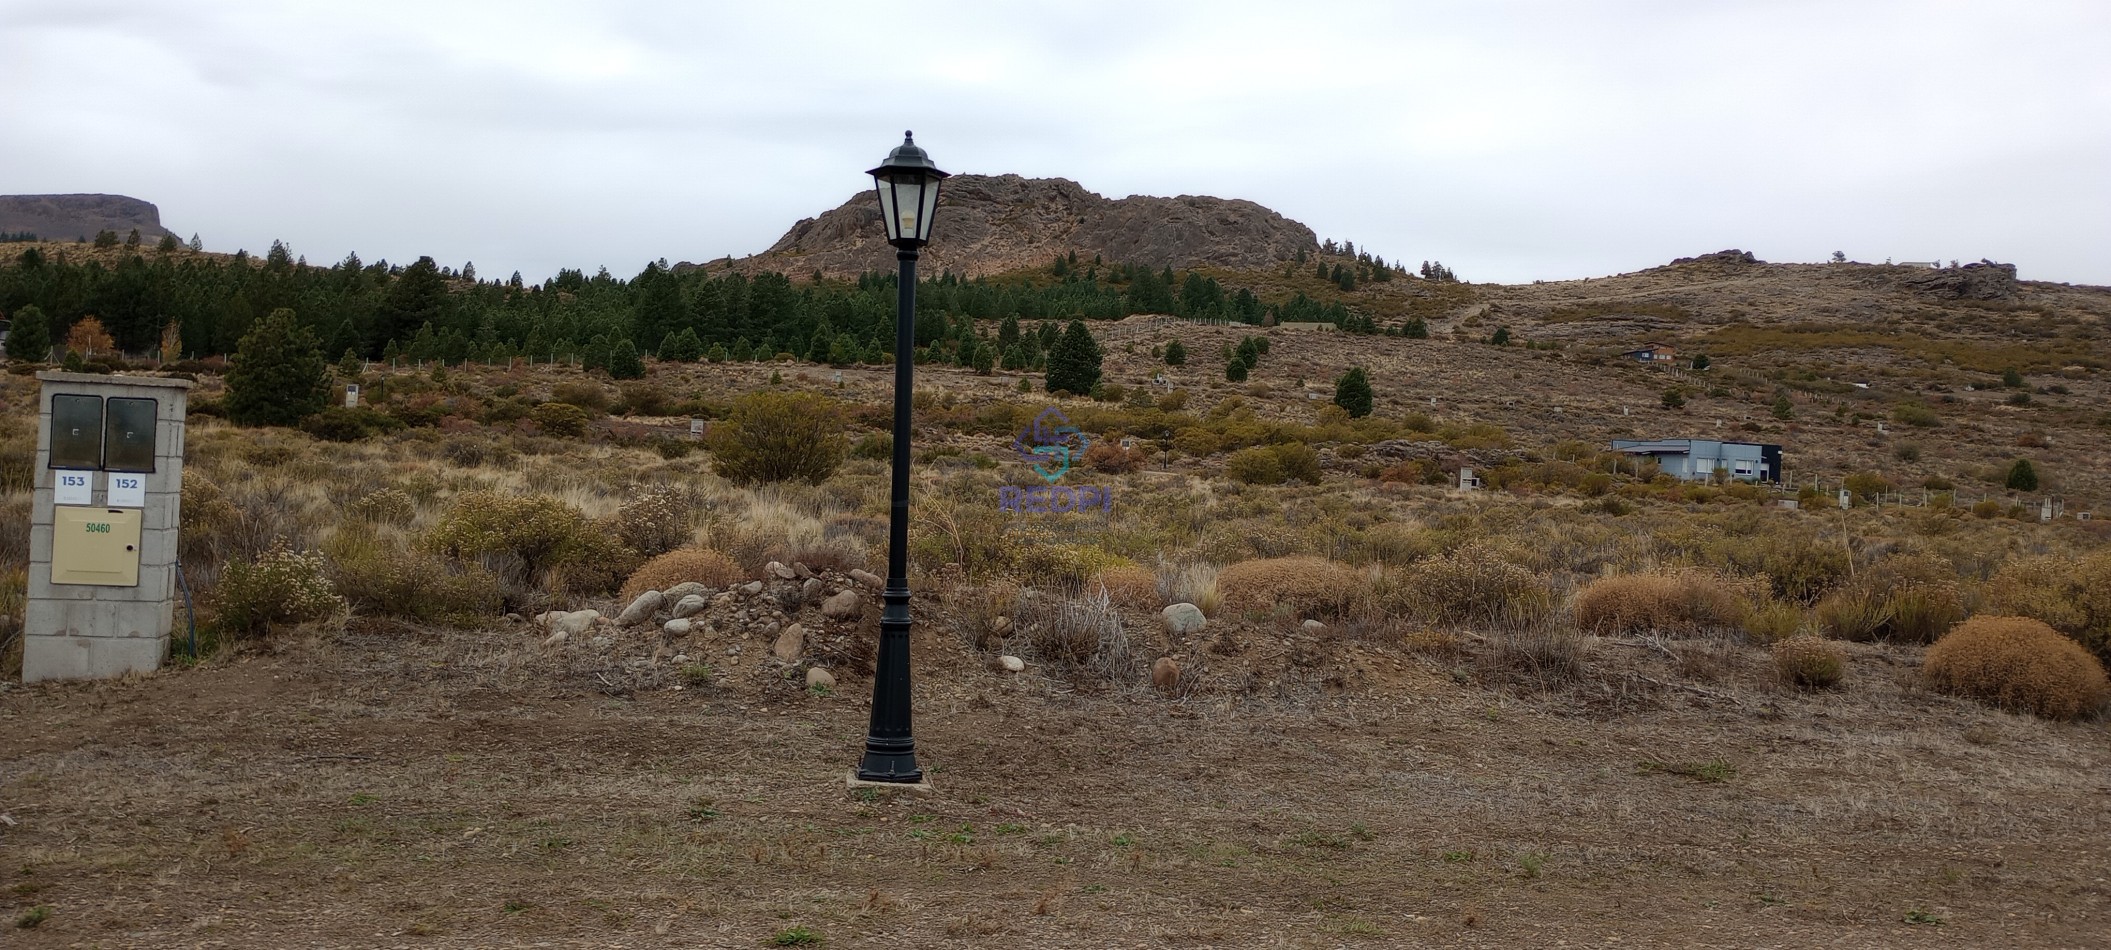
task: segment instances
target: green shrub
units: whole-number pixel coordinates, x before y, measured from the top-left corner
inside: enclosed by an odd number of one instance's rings
[[[558,402],[548,402],[537,406],[531,414],[531,418],[542,431],[553,436],[570,437],[580,437],[586,433],[589,420],[588,412],[579,406]]]
[[[637,562],[637,556],[563,500],[541,495],[511,496],[479,492],[464,495],[443,515],[424,539],[426,548],[457,559],[475,560],[506,582],[509,605],[526,604],[540,592],[597,595],[612,593]]]
[[[1235,480],[1247,484],[1267,485],[1280,484],[1287,478],[1277,453],[1267,446],[1255,446],[1234,452],[1226,462],[1226,473]]]
[[[1892,414],[1894,420],[1903,424],[1919,428],[1932,428],[1941,426],[1941,419],[1931,407],[1917,403],[1907,403],[1896,406]]]
[[[815,394],[762,391],[743,396],[734,402],[728,418],[713,429],[707,442],[715,457],[718,474],[739,484],[753,484],[796,480],[817,483],[833,475],[848,450],[841,410],[835,401]]]
[[[407,549],[378,538],[371,530],[341,528],[325,546],[334,586],[357,612],[429,623],[472,625],[497,616],[504,602],[499,577],[480,565],[453,560],[427,550]]]
[[[1805,689],[1826,689],[1837,685],[1843,677],[1847,663],[1847,652],[1837,643],[1817,637],[1804,635],[1786,638],[1773,644],[1772,653],[1778,673],[1785,683]]]
[[[1919,643],[1931,642],[1965,617],[1965,610],[1953,570],[1946,564],[1926,556],[1904,555],[1888,558],[1822,598],[1815,609],[1819,624],[1836,638],[1853,641],[1886,640]]]
[[[1922,675],[1931,687],[1998,707],[2057,720],[2072,719],[2098,709],[2110,692],[2103,664],[2078,644],[2039,621],[2021,617],[1979,616],[1958,625],[1927,651]]]
[[[261,636],[276,627],[326,619],[345,605],[332,586],[321,554],[293,552],[281,541],[253,560],[230,563],[214,590],[213,605],[217,626],[221,633],[238,637]]]
[[[299,428],[316,438],[336,442],[354,442],[401,429],[404,425],[397,419],[384,413],[365,407],[350,408],[339,406],[325,409],[302,419]]]

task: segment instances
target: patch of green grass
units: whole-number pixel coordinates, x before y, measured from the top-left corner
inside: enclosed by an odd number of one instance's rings
[[[1347,840],[1339,836],[1317,832],[1305,832],[1300,834],[1293,839],[1294,843],[1304,847],[1319,849],[1345,849],[1349,846]]]
[[[680,668],[678,675],[684,684],[690,686],[699,686],[707,684],[715,678],[717,672],[711,665],[704,663],[691,663]]]
[[[1135,844],[1137,839],[1133,834],[1127,832],[1123,832],[1115,835],[1111,840],[1114,845],[1121,847],[1129,847]]]
[[[1473,850],[1449,850],[1442,855],[1443,860],[1449,863],[1465,863],[1473,861],[1476,856]]]
[[[1940,917],[1935,915],[1923,908],[1914,908],[1906,913],[1903,918],[1904,922],[1910,925],[1928,925],[1941,926],[1945,921]]]
[[[790,927],[780,931],[771,938],[769,943],[774,946],[786,947],[793,946],[810,946],[825,943],[825,938],[818,932],[802,925]]]
[[[1001,823],[994,828],[995,833],[1001,835],[1012,835],[1023,834],[1028,830],[1025,825],[1017,823]]]
[[[1537,854],[1522,854],[1516,859],[1525,877],[1535,879],[1540,876],[1546,860],[1545,856]]]
[[[19,915],[16,921],[16,927],[20,929],[34,929],[50,918],[51,908],[46,905],[37,905]]]
[[[372,804],[377,800],[375,796],[364,793],[354,793],[348,800],[349,804],[356,806],[363,806]]]
[[[1726,761],[1718,758],[1702,762],[1685,762],[1645,761],[1637,764],[1637,771],[1641,774],[1664,774],[1684,777],[1705,783],[1724,783],[1736,776],[1736,768]]]
[[[534,907],[532,903],[526,901],[514,899],[506,901],[502,906],[503,911],[509,915],[522,913]]]
[[[1383,931],[1374,923],[1365,919],[1352,917],[1342,921],[1340,928],[1341,932],[1346,935],[1362,937],[1375,937],[1383,935]]]
[[[715,808],[715,803],[709,798],[697,798],[691,800],[687,805],[684,811],[685,816],[689,821],[699,823],[710,822],[722,817],[722,813]]]

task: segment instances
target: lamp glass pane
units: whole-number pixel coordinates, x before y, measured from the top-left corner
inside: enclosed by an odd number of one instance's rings
[[[896,225],[896,195],[890,177],[879,174],[876,178],[876,189],[881,207],[881,216],[886,227],[888,241],[897,240]]]
[[[896,220],[891,229],[898,239],[920,241],[922,237],[920,225],[923,219],[922,208],[922,194],[927,190],[924,177],[920,172],[904,172],[895,174],[895,186],[897,190]]]
[[[920,203],[921,210],[917,237],[920,243],[928,243],[935,218],[935,208],[939,195],[941,179],[927,179],[923,186]]]

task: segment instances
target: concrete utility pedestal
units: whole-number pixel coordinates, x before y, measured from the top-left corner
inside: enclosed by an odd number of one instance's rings
[[[42,384],[24,636],[23,680],[107,678],[157,669],[166,655],[173,619],[185,415],[190,382],[179,379],[45,372],[37,375]]]

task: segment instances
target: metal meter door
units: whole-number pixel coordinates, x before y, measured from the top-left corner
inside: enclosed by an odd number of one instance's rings
[[[151,398],[113,397],[107,400],[103,439],[104,469],[114,472],[149,473],[155,471],[156,455],[157,400]]]
[[[57,394],[52,397],[48,467],[55,469],[101,470],[103,463],[104,419],[103,399],[98,396],[73,394]]]
[[[141,510],[62,506],[54,508],[54,526],[52,557],[52,583],[120,587],[137,587],[139,582]]]

